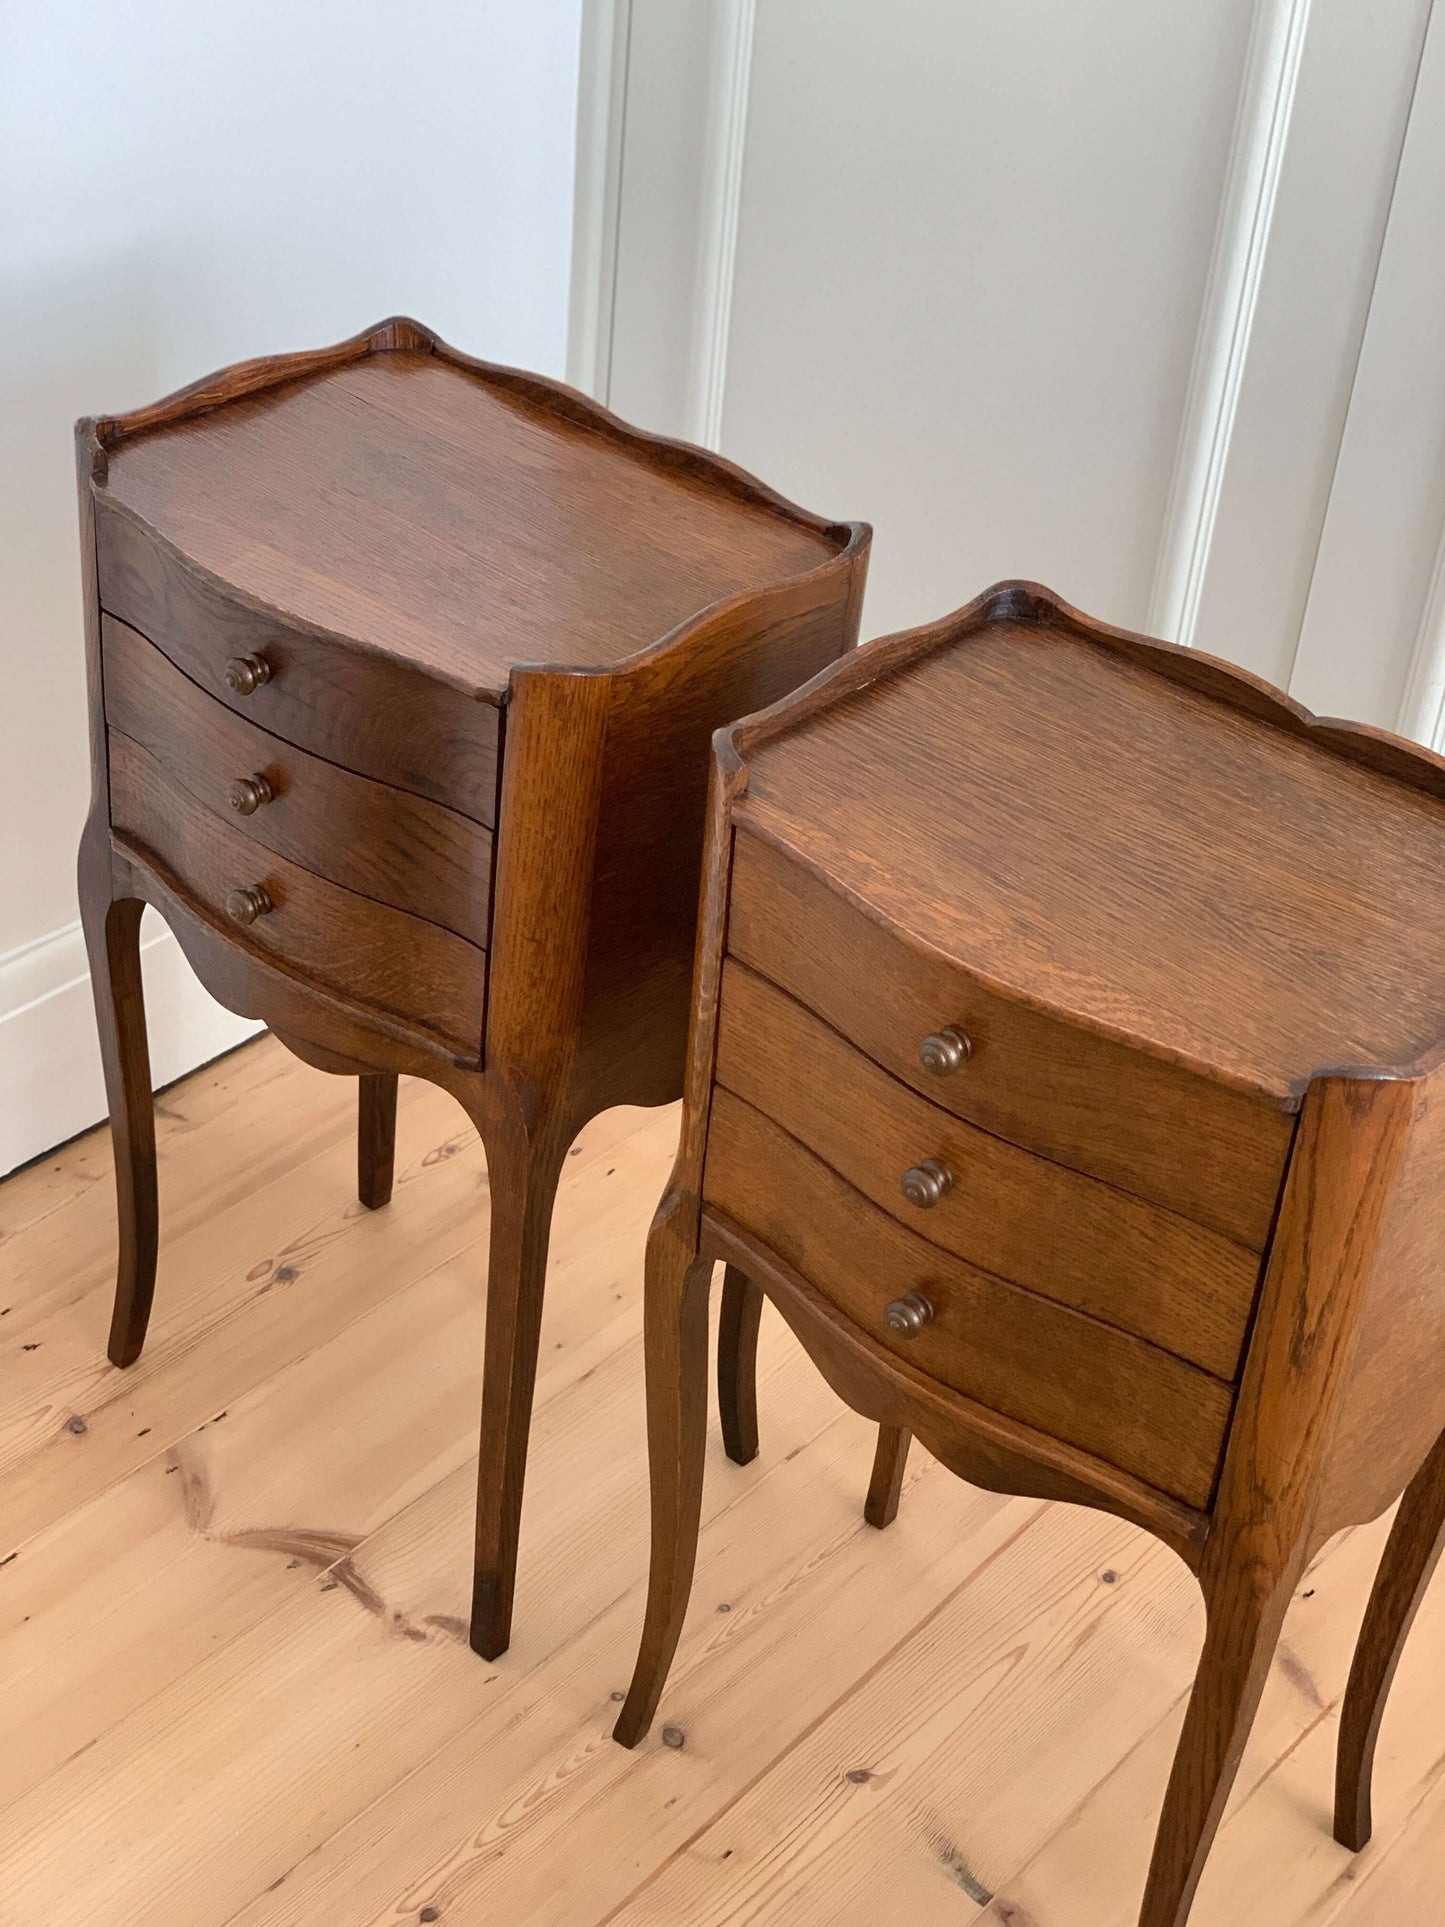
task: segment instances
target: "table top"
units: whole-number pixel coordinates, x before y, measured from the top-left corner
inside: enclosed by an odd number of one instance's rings
[[[636,654],[717,601],[817,568],[845,548],[853,530],[804,514],[716,458],[632,431],[557,385],[472,362],[437,346],[367,352],[285,379],[297,361],[275,363],[278,380],[169,420],[165,407],[113,423],[103,488],[201,568],[283,617],[340,633],[418,664],[479,694],[500,694],[513,664],[609,665]]]
[[[1445,1038],[1445,762],[1379,733],[1316,725],[1295,705],[1225,665],[1095,627],[1041,591],[1043,619],[1010,620],[1008,596],[996,593],[934,629],[872,645],[824,686],[738,734],[748,776],[737,818],[796,853],[883,920],[998,987],[1156,1053],[1292,1102],[1321,1068],[1394,1069],[1418,1064]]]

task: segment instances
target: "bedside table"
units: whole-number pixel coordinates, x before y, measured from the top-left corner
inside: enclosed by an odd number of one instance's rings
[[[871,1500],[880,1513],[894,1502],[910,1433],[975,1484],[1104,1508],[1154,1532],[1198,1575],[1208,1635],[1163,1810],[1141,1923],[1183,1923],[1242,1752],[1291,1594],[1309,1558],[1340,1528],[1375,1517],[1406,1491],[1361,1637],[1342,1724],[1336,1832],[1352,1848],[1368,1839],[1370,1759],[1396,1658],[1441,1547],[1445,1508],[1445,1069],[1445,762],[1381,732],[1323,721],[1228,665],[1092,623],[1035,585],[1004,584],[940,624],[870,645],[787,701],[718,735],[683,1143],[648,1245],[646,1310],[654,1555],[643,1645],[616,1737],[635,1745],[652,1718],[683,1620],[696,1548],[706,1402],[706,1299],[713,1260],[726,1259],[767,1292],[842,1398],[884,1427]]]
[[[855,642],[869,531],[807,515],[718,457],[637,431],[560,384],[464,357],[414,322],[394,319],[336,348],[238,365],[137,413],[78,424],[94,790],[79,879],[114,1133],[122,1252],[109,1356],[125,1366],[142,1350],[158,1246],[155,1155],[137,937],[143,904],[159,909],[206,987],[231,1009],[261,1019],[306,1062],[360,1078],[359,1195],[373,1207],[390,1195],[397,1073],[426,1077],[455,1094],[483,1137],[492,1196],[473,1646],[491,1658],[507,1646],[550,1217],[562,1159],[584,1121],[610,1105],[668,1103],[681,1090],[710,731],[796,686]]]

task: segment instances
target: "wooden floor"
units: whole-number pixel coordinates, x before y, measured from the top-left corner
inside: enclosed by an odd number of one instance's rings
[[[871,1431],[838,1405],[770,1312],[761,1350],[762,1455],[740,1470],[711,1445],[699,1582],[658,1728],[632,1756],[608,1738],[640,1626],[647,1538],[639,1303],[642,1236],[671,1161],[675,1113],[614,1113],[590,1126],[569,1158],[557,1219],[513,1650],[486,1665],[464,1643],[488,1197],[479,1146],[458,1109],[431,1088],[404,1083],[396,1199],[374,1216],[354,1202],[351,1084],[306,1070],[265,1039],[161,1099],[163,1254],[151,1343],[127,1374],[105,1364],[113,1222],[108,1143],[96,1133],[0,1186],[0,1682],[0,1921],[7,1927],[395,1927],[396,1922],[853,1926],[989,1922],[1018,1927],[1129,1927],[1203,1619],[1192,1582],[1164,1549],[1110,1518],[970,1491],[916,1449],[898,1523],[880,1536],[861,1522]],[[1328,1834],[1337,1705],[1382,1526],[1337,1540],[1304,1584],[1194,1919],[1198,1927],[1434,1923],[1445,1919],[1445,1588],[1424,1607],[1381,1745],[1375,1846],[1353,1859]]]

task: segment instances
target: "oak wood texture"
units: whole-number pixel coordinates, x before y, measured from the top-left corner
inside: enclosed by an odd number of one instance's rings
[[[840,1398],[881,1426],[915,1434],[931,1453],[969,1482],[992,1490],[1102,1507],[1149,1529],[1195,1568],[1207,1533],[1208,1515],[1173,1499],[1134,1476],[1074,1446],[956,1392],[866,1330],[838,1318],[832,1301],[804,1276],[719,1212],[706,1212],[699,1223],[703,1250],[735,1267],[748,1267]]]
[[[308,1064],[360,1079],[357,1195],[375,1209],[389,1192],[395,1075],[433,1079],[462,1102],[488,1146],[492,1195],[472,1643],[489,1658],[508,1644],[553,1195],[568,1147],[590,1117],[614,1105],[671,1102],[681,1088],[710,732],[809,678],[855,641],[869,531],[805,513],[716,456],[639,432],[557,383],[462,356],[414,322],[394,319],[331,349],[241,364],[132,415],[83,420],[78,435],[95,791],[81,874],[117,1144],[123,1231],[113,1359],[130,1363],[143,1343],[155,1265],[153,1160],[147,1154],[144,1025],[134,973],[131,903],[157,906],[207,987],[231,1008],[260,1018]],[[276,794],[247,816],[230,810],[219,783],[259,773]]]
[[[1415,751],[1411,782],[1352,761],[1350,736],[1330,755],[1284,711],[1263,715],[1174,682],[1156,659],[1052,617],[1019,622],[1002,615],[976,627],[966,646],[933,650],[854,701],[838,700],[798,733],[756,745],[738,818],[801,856],[927,949],[1051,1013],[1265,1098],[1299,1100],[1314,1072],[1338,1059],[1364,1071],[1410,1066],[1441,1040],[1445,961],[1435,937],[1445,913],[1445,818],[1438,807],[1445,762]],[[860,850],[855,814],[866,809],[871,836]],[[1180,795],[1194,798],[1197,814],[1181,822]],[[967,877],[968,889],[941,889],[942,880]]]
[[[496,819],[502,718],[498,707],[440,680],[420,678],[409,664],[238,598],[236,591],[198,571],[187,556],[132,519],[102,492],[95,504],[97,552],[107,611],[149,638],[201,688],[264,729],[345,767],[439,802],[490,826]],[[261,656],[272,670],[269,680],[245,696],[228,688],[224,672],[231,657]]]
[[[1133,1337],[959,1260],[879,1210],[762,1114],[719,1087],[711,1114],[702,1199],[805,1277],[855,1325],[944,1385],[1099,1458],[1197,1509],[1210,1502],[1232,1401],[1232,1387]],[[892,1332],[883,1315],[886,1304],[918,1290],[932,1306],[931,1320],[914,1338]]]
[[[889,1076],[801,1005],[735,961],[724,966],[716,1074],[718,1083],[770,1117],[860,1192],[916,1233],[971,1263],[1152,1342],[1224,1380],[1234,1380],[1259,1281],[1259,1255],[1184,1218],[1026,1151],[954,1117]],[[953,1182],[935,1207],[923,1210],[904,1199],[902,1173],[925,1157],[940,1160]]]
[[[816,523],[786,514],[695,456],[688,462],[660,459],[659,445],[611,428],[599,409],[580,413],[553,384],[520,381],[439,352],[355,356],[294,386],[241,396],[225,409],[200,408],[116,443],[108,461],[107,494],[208,575],[282,615],[365,642],[469,692],[502,699],[515,664],[612,667],[714,604],[827,564],[842,544]]]
[[[545,1317],[516,1646],[504,1667],[477,1666],[464,1645],[476,1431],[476,1328],[488,1204],[476,1134],[444,1091],[402,1079],[394,1203],[373,1215],[352,1201],[354,1091],[263,1038],[165,1092],[156,1116],[167,1233],[152,1338],[136,1371],[116,1374],[101,1358],[115,1263],[108,1134],[94,1132],[1,1184],[0,1436],[6,1440],[0,1538],[0,1848],[8,1910],[54,1927],[366,1927],[383,1919],[594,1927],[765,1920],[832,1927],[933,1919],[1117,1927],[1139,1881],[1202,1627],[1195,1585],[1167,1549],[1108,1516],[977,1491],[915,1448],[896,1525],[880,1538],[857,1515],[874,1443],[770,1312],[759,1334],[764,1453],[740,1470],[711,1434],[696,1590],[664,1709],[685,1742],[627,1754],[605,1742],[641,1617],[647,1539],[639,1300],[627,1287],[676,1144],[676,1111],[616,1112],[587,1127],[563,1170]],[[1388,1521],[1335,1540],[1298,1588],[1231,1809],[1196,1904],[1192,1927],[1423,1927],[1433,1919],[1442,1862],[1440,1732],[1445,1713],[1445,1587],[1422,1604],[1380,1743],[1379,1832],[1357,1860],[1320,1827],[1353,1634]]]
[[[685,1111],[678,1160],[649,1242],[646,1316],[655,1550],[643,1642],[616,1736],[631,1746],[647,1731],[683,1628],[703,1487],[696,1441],[707,1391],[693,1331],[708,1264],[722,1258],[769,1296],[845,1402],[986,1489],[1074,1501],[1142,1524],[1184,1559],[1205,1596],[1206,1636],[1156,1833],[1140,1927],[1183,1927],[1232,1790],[1292,1596],[1335,1532],[1373,1520],[1410,1484],[1362,1636],[1341,1744],[1337,1824],[1343,1841],[1367,1836],[1373,1744],[1398,1656],[1438,1554],[1445,1497],[1432,1449],[1445,1430],[1439,1325],[1445,1016],[1439,947],[1445,762],[1380,732],[1321,721],[1229,666],[1094,623],[1036,585],[1009,582],[939,624],[873,644],[717,739]],[[1107,1194],[1123,1262],[1104,1286],[1089,1281],[1109,1249],[1096,1212]],[[1129,1240],[1166,1226],[1162,1285]],[[872,1497],[886,1514],[893,1470],[881,1439]],[[966,1210],[974,1165],[988,1176],[979,1223]],[[916,1310],[915,1331],[883,1310],[898,1293]],[[934,1173],[896,1192],[901,1157]]]
[[[738,832],[728,952],[787,991],[901,1081],[992,1134],[1180,1213],[1255,1250],[1266,1244],[1294,1125],[1282,1109],[1008,997],[928,953],[743,826]],[[965,1067],[938,1077],[920,1063],[919,1043],[946,1024],[961,1027],[975,1047]]]
[[[488,941],[492,848],[491,832],[463,814],[299,750],[210,699],[137,632],[112,618],[101,618],[109,725],[141,745],[190,797],[256,842],[343,887],[442,926],[484,950]],[[233,782],[256,775],[264,776],[273,795],[248,814],[238,815],[228,796]]]
[[[373,1005],[442,1039],[460,1055],[475,1059],[480,1053],[486,990],[486,952],[443,928],[344,889],[252,840],[246,829],[194,803],[151,754],[115,727],[110,732],[111,814],[113,834],[126,850],[171,875],[187,896],[223,930],[227,923],[226,898],[235,886],[260,885],[274,906],[233,938],[363,1008]]]

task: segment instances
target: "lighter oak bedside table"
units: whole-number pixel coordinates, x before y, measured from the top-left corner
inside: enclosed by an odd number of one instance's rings
[[[1244,1747],[1294,1585],[1324,1541],[1405,1496],[1373,1592],[1342,1715],[1335,1829],[1347,1847],[1369,1839],[1372,1753],[1396,1660],[1442,1545],[1445,1498],[1445,761],[1379,731],[1314,719],[1280,693],[1221,662],[1093,623],[1036,585],[1009,583],[937,625],[869,645],[769,711],[718,735],[682,1148],[647,1248],[646,1333],[654,1549],[645,1634],[616,1737],[635,1745],[652,1719],[683,1620],[695,1557],[705,1429],[708,1287],[715,1259],[773,1300],[841,1397],[882,1426],[869,1516],[891,1515],[911,1433],[963,1478],[993,1489],[1101,1507],[1145,1527],[1180,1554],[1205,1593],[1207,1634],[1156,1840],[1142,1927],[1181,1927]]]
[[[472,1645],[490,1658],[507,1647],[551,1210],[566,1149],[588,1117],[616,1104],[661,1105],[680,1095],[711,731],[801,683],[855,642],[869,531],[807,515],[720,458],[639,432],[560,384],[460,355],[413,321],[393,320],[334,348],[238,365],[137,413],[78,424],[94,798],[82,845],[79,880],[113,1126],[121,1257],[109,1356],[124,1367],[141,1353],[158,1256],[155,1145],[137,939],[143,904],[156,906],[206,987],[230,1009],[260,1019],[309,1064],[360,1078],[359,1191],[370,1207],[390,1196],[397,1073],[426,1077],[456,1095],[480,1131],[489,1165],[491,1225]],[[751,1398],[745,1327],[738,1328],[738,1400]]]

